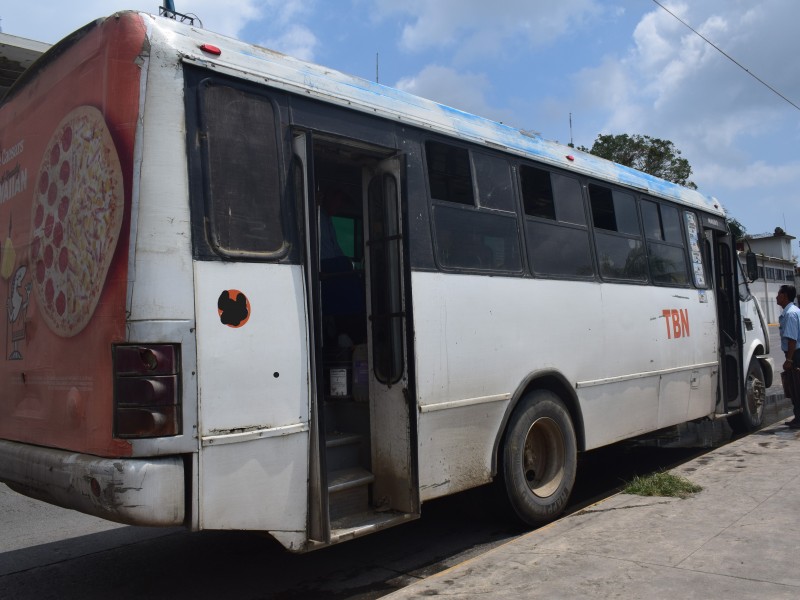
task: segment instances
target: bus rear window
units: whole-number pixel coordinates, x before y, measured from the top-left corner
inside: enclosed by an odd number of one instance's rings
[[[281,208],[280,161],[277,140],[275,110],[271,101],[267,98],[227,86],[211,83],[201,88],[201,139],[204,145],[205,201],[209,227],[208,234],[211,245],[220,254],[235,257],[267,257],[282,252],[286,245],[283,233]]]

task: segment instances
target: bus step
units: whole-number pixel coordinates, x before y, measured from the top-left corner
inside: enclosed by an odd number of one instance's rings
[[[361,513],[354,513],[331,521],[331,543],[337,543],[356,538],[419,518],[418,514],[403,513],[391,511],[387,512],[366,511]]]
[[[329,479],[328,492],[333,494],[360,487],[365,487],[373,482],[375,478],[373,474],[365,469],[357,467],[338,470],[331,473]]]
[[[332,521],[357,513],[365,512],[369,506],[369,486],[375,479],[372,473],[360,467],[353,467],[332,472],[329,477],[329,514]]]
[[[326,434],[327,462],[327,468],[329,474],[346,469],[356,467],[364,467],[368,465],[364,461],[363,436],[359,434],[338,432],[335,432]]]
[[[325,400],[323,404],[325,425],[326,432],[343,431],[368,433],[370,429],[369,403],[365,402],[359,402],[352,400],[343,400]]]

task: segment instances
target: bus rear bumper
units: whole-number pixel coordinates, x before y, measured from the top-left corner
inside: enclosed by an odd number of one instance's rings
[[[53,504],[124,524],[151,526],[177,526],[183,524],[185,515],[184,466],[181,457],[156,457],[144,459],[128,458],[105,458],[8,441],[0,439],[0,480],[19,493]]]

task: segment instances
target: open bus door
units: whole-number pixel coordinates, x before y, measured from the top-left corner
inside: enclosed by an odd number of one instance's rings
[[[741,385],[741,333],[739,329],[739,320],[738,287],[735,280],[735,254],[730,233],[709,229],[707,234],[711,239],[712,266],[714,270],[712,279],[717,306],[719,344],[720,376],[719,388],[722,402],[721,407],[726,414],[741,407],[742,390]]]
[[[374,503],[380,509],[419,514],[417,477],[414,459],[414,420],[413,399],[409,391],[407,328],[407,309],[404,288],[405,277],[401,201],[401,159],[393,157],[381,161],[363,173],[364,187],[367,191],[367,257],[369,303],[368,312],[371,364],[369,385],[371,412],[375,433],[372,438],[372,457],[374,469],[381,474],[374,487]]]
[[[394,156],[395,151],[298,131],[294,136],[295,187],[304,207],[306,247],[306,281],[311,351],[311,428],[309,506],[309,543],[330,544],[408,520],[420,514],[414,453],[415,413],[410,409],[406,327],[406,284],[401,213],[400,160]]]
[[[724,222],[717,218],[703,216],[708,254],[713,271],[713,287],[716,304],[718,323],[720,374],[719,372],[716,416],[727,416],[733,429],[737,431],[749,431],[759,426],[763,417],[764,389],[763,379],[757,359],[753,359],[753,365],[748,366],[747,380],[744,376],[743,335],[739,288],[740,270],[733,237]],[[755,368],[758,372],[750,375]]]

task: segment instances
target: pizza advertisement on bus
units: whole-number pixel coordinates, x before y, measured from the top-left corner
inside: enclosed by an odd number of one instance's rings
[[[42,318],[54,334],[64,337],[76,335],[86,326],[94,313],[117,242],[124,208],[122,178],[118,155],[102,114],[95,107],[83,106],[71,111],[57,126],[46,147],[36,179],[32,216],[33,227],[28,261],[34,271],[33,286]]]
[[[75,38],[62,43],[33,66],[36,85],[26,85],[24,76],[0,106],[0,292],[8,308],[0,326],[4,338],[0,374],[10,387],[0,400],[0,434],[23,441],[46,438],[66,448],[102,452],[125,445],[111,439],[109,425],[101,435],[96,425],[112,418],[93,408],[96,398],[112,394],[110,344],[124,339],[128,238],[134,155],[134,141],[138,120],[144,26],[139,19],[124,19],[114,27],[89,25]]]

